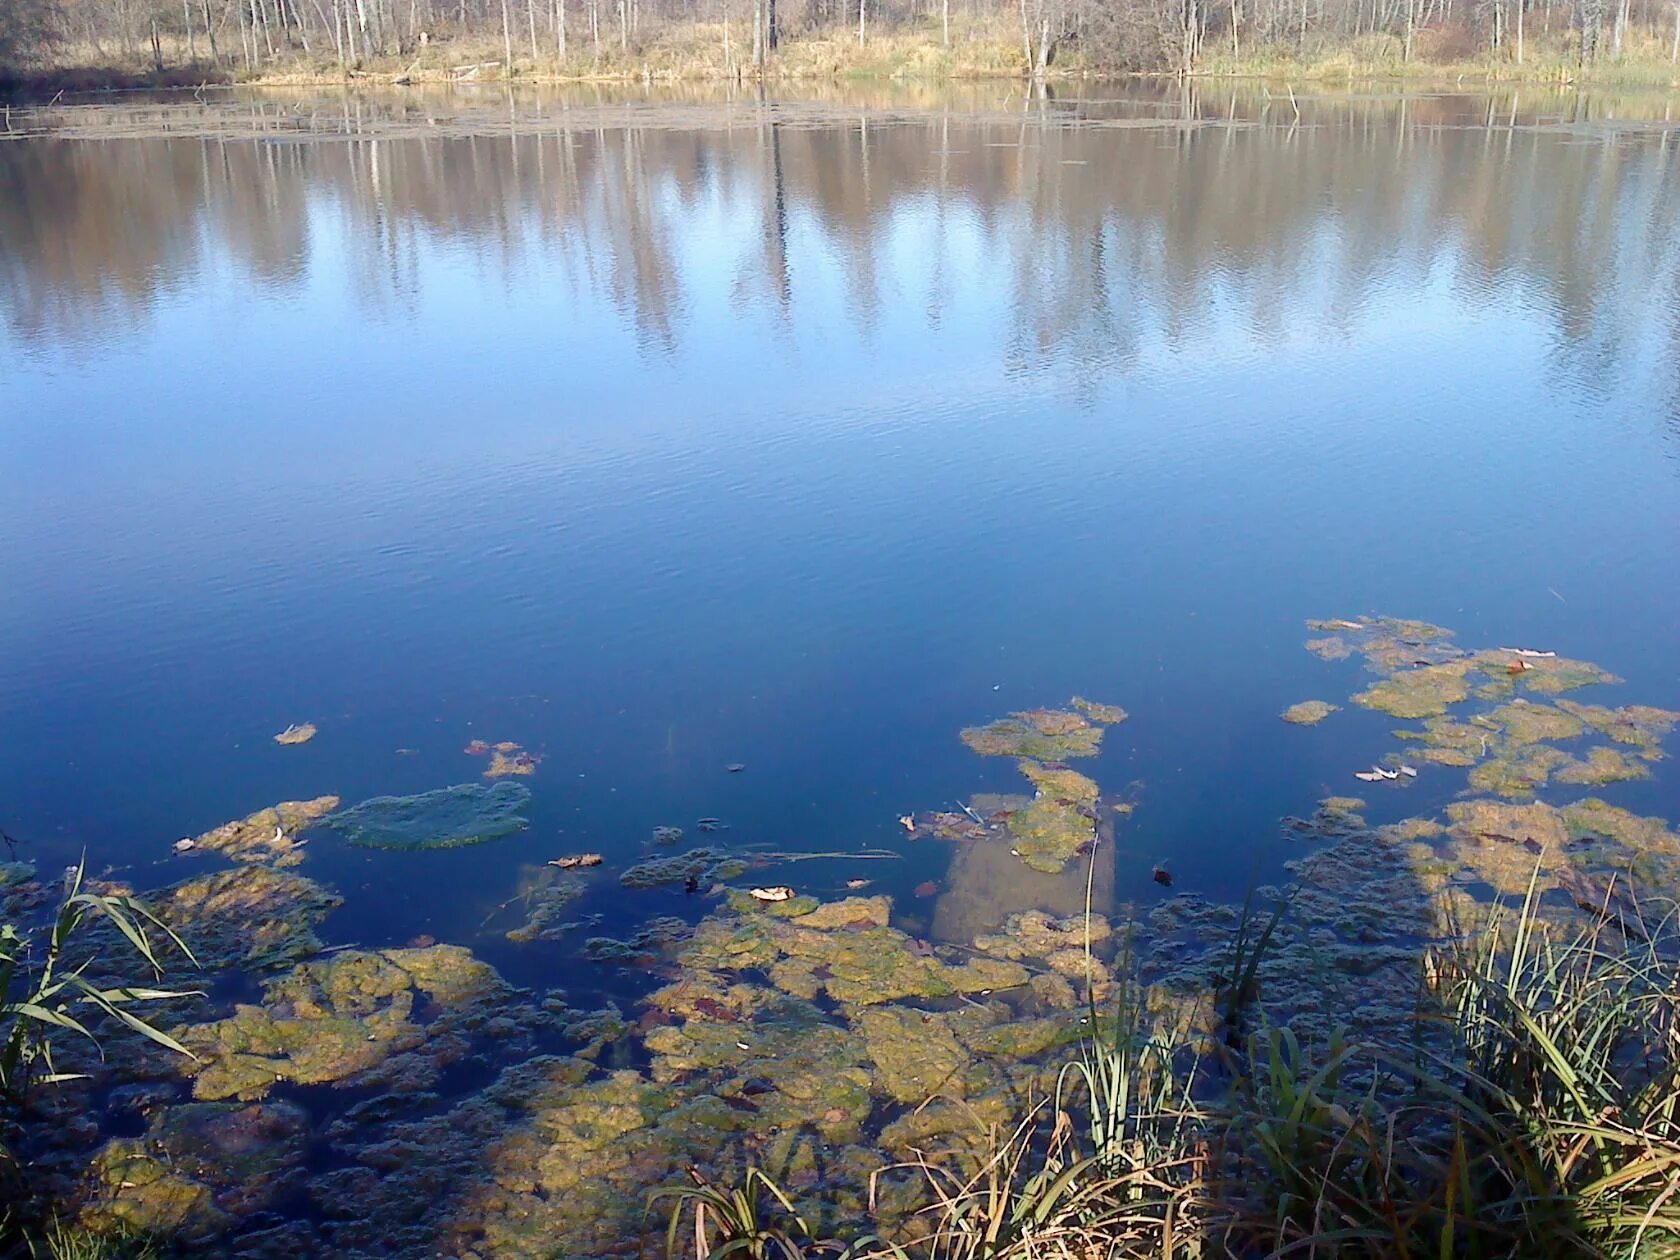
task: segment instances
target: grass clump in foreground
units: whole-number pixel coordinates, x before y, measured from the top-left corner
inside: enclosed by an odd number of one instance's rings
[[[1368,1045],[1337,1037],[1310,1047],[1279,1026],[1241,1036],[1242,1003],[1226,1006],[1224,1036],[1162,1034],[1146,1014],[1145,989],[1127,982],[1060,1075],[1058,1090],[1011,1129],[985,1129],[979,1158],[970,1164],[925,1152],[909,1167],[921,1180],[915,1206],[885,1238],[873,1220],[830,1238],[815,1238],[790,1197],[759,1169],[729,1189],[704,1181],[656,1192],[649,1208],[670,1211],[669,1254],[783,1260],[822,1255],[927,1260],[1248,1256],[1482,1257],[1648,1257],[1680,1255],[1680,945],[1671,924],[1647,935],[1621,914],[1596,916],[1592,927],[1563,923],[1539,901],[1538,870],[1520,906],[1495,909],[1424,956],[1415,1034],[1409,1045]]]

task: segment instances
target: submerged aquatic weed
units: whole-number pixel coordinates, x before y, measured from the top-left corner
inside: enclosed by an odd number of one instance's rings
[[[520,813],[531,797],[528,787],[503,780],[492,785],[463,784],[409,796],[380,796],[325,816],[320,824],[342,834],[347,842],[361,847],[403,850],[443,849],[473,845],[508,836],[524,829],[529,823]]]
[[[343,901],[337,894],[303,876],[261,865],[246,865],[185,880],[161,891],[152,898],[157,914],[184,938],[204,967],[210,970],[241,968],[257,970],[293,963],[323,948],[314,928]]]
[[[692,883],[697,887],[736,878],[747,869],[745,862],[731,857],[724,849],[713,847],[697,847],[671,856],[650,858],[629,867],[619,875],[620,884],[629,889],[647,889]]]
[[[191,1071],[195,1098],[260,1100],[279,1081],[316,1084],[362,1079],[397,1055],[416,1051],[413,1076],[422,1083],[466,1050],[461,1036],[508,1001],[512,993],[492,968],[458,946],[437,945],[425,948],[343,952],[323,961],[305,963],[266,984],[263,1005],[238,1005],[230,1018],[176,1030],[181,1041],[199,1056]],[[434,1017],[423,1017],[421,997],[437,1010]]]

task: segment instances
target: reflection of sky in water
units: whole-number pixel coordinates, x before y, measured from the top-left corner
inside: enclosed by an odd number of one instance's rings
[[[659,132],[291,147],[141,143],[0,151],[15,168],[3,209],[0,455],[9,477],[0,535],[0,822],[15,833],[121,860],[280,797],[421,790],[476,775],[465,740],[511,738],[544,752],[529,836],[487,849],[418,858],[317,848],[313,870],[347,885],[360,919],[339,933],[460,933],[511,891],[515,864],[582,847],[627,853],[658,823],[727,816],[733,840],[802,848],[895,843],[895,815],[1019,780],[956,744],[959,725],[1079,692],[1132,710],[1091,770],[1110,789],[1143,780],[1137,820],[1120,831],[1121,895],[1151,895],[1149,864],[1171,856],[1183,887],[1230,896],[1285,854],[1272,829],[1386,749],[1387,719],[1352,713],[1310,732],[1282,728],[1275,713],[1308,695],[1342,701],[1358,679],[1301,652],[1303,617],[1380,610],[1442,621],[1472,646],[1523,641],[1599,660],[1631,680],[1618,699],[1680,705],[1672,648],[1679,625],[1680,475],[1674,432],[1677,301],[1673,155],[1653,140],[1411,133],[1377,119],[1295,133],[1049,132],[978,126]],[[1674,779],[1620,792],[1628,805],[1680,816]],[[57,215],[68,240],[109,254],[64,271],[45,244]],[[304,718],[322,726],[314,744],[275,750],[267,736]],[[1414,813],[1458,781],[1442,773],[1392,806]],[[913,850],[905,885],[941,871],[946,851]]]

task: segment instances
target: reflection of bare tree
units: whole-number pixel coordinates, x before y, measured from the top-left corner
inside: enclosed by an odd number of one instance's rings
[[[0,319],[23,341],[90,339],[109,321],[144,319],[161,295],[208,267],[232,265],[270,289],[300,285],[330,249],[346,251],[346,276],[369,306],[411,304],[428,280],[427,249],[467,250],[491,282],[517,288],[538,264],[612,304],[650,350],[676,347],[721,224],[741,296],[798,320],[806,262],[838,266],[851,319],[870,329],[889,303],[907,302],[937,322],[965,284],[991,292],[1006,308],[1004,359],[1017,372],[1055,371],[1081,393],[1129,366],[1149,340],[1179,346],[1220,320],[1262,349],[1286,336],[1341,337],[1395,285],[1446,279],[1468,303],[1514,285],[1552,318],[1560,364],[1578,379],[1605,381],[1654,320],[1677,320],[1670,294],[1680,271],[1676,161],[1663,133],[1533,121],[1593,115],[1592,102],[1522,96],[1299,102],[1190,86],[1138,104],[1033,100],[1027,113],[852,114],[843,120],[777,104],[738,102],[687,127],[654,126],[567,102],[560,111],[506,97],[503,135],[426,133],[441,114],[422,96],[404,102],[402,120],[352,97],[307,111],[307,129],[343,132],[336,143],[298,143],[262,105],[263,138],[26,142],[0,147]]]

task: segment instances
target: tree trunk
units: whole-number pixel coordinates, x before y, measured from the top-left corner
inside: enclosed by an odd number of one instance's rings
[[[766,24],[765,36],[767,50],[773,52],[777,49],[779,42],[779,25],[777,5],[777,0],[765,0]]]
[[[866,5],[867,0],[858,0],[858,41],[860,46],[864,45],[865,39]]]
[[[537,22],[535,10],[535,0],[527,0],[527,12],[531,54],[533,65],[537,62],[539,55],[539,50],[537,28]]]
[[[151,42],[154,68],[155,72],[161,74],[164,68],[157,19],[155,15],[151,19],[150,25],[151,31]]]
[[[950,46],[949,0],[941,0],[942,26],[942,46],[948,50]]]
[[[1520,67],[1524,62],[1525,44],[1524,12],[1526,5],[1526,0],[1514,0],[1516,17],[1515,48],[1515,62]]]
[[[508,0],[501,0],[501,12],[505,54],[504,71],[504,77],[511,78],[513,71],[513,58],[511,34],[511,27]]]
[[[211,20],[209,8],[209,0],[201,0],[201,17],[206,33],[210,57],[212,64],[219,64],[220,58],[216,40],[215,28]]]
[[[1680,3],[1675,4],[1675,27],[1673,41],[1671,48],[1671,64],[1680,64]]]

